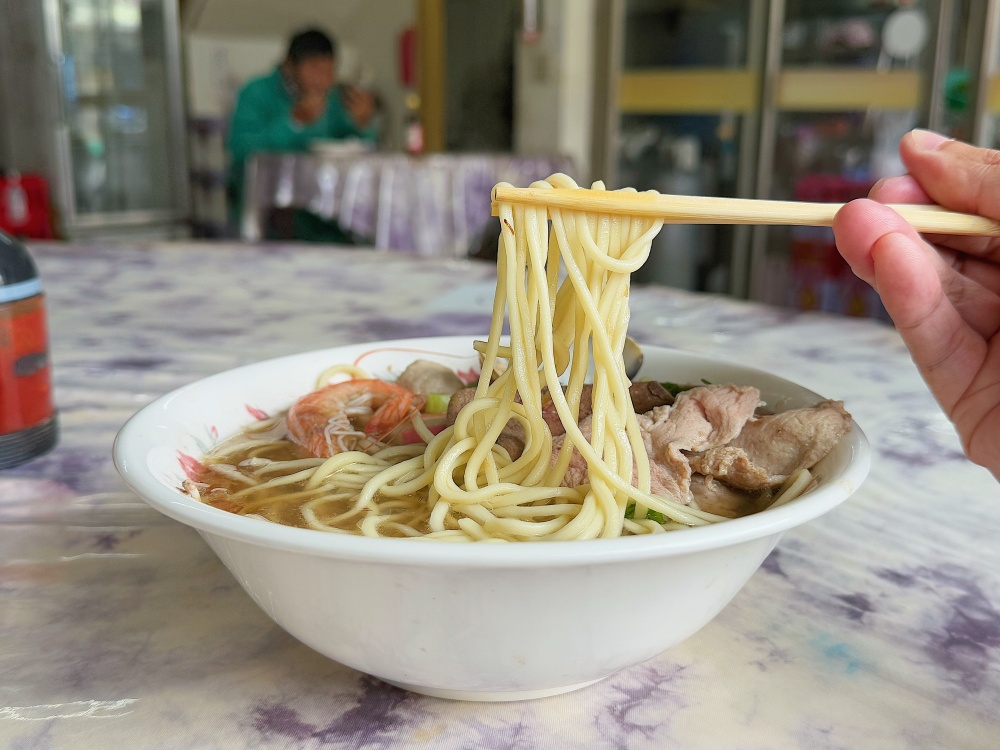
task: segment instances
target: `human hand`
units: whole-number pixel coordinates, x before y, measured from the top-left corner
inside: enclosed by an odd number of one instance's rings
[[[909,175],[881,180],[870,192],[871,200],[853,201],[839,211],[833,224],[838,248],[857,276],[875,287],[930,389],[956,427],[968,457],[1000,478],[1000,238],[920,235],[884,203],[935,203],[951,210],[1000,219],[1000,153],[951,140],[931,132],[916,130],[903,137],[899,150]]]
[[[296,103],[292,113],[293,118],[298,122],[304,125],[312,124],[324,114],[327,108],[327,91],[323,90],[314,89],[304,91]]]
[[[346,109],[350,117],[359,128],[365,128],[373,116],[375,109],[374,97],[371,93],[352,86],[344,85],[341,90],[341,95]]]

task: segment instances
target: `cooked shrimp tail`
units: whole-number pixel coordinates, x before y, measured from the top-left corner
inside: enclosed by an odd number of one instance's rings
[[[424,406],[425,399],[398,385],[375,379],[356,379],[323,387],[299,399],[288,412],[287,425],[290,436],[314,456],[325,458],[348,450],[364,450],[382,440]]]

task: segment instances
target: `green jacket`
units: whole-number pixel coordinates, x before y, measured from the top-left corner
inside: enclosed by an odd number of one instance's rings
[[[292,119],[295,102],[280,70],[278,67],[269,74],[249,81],[239,93],[229,132],[230,165],[228,179],[230,206],[238,219],[242,203],[245,162],[255,152],[270,151],[300,152],[307,150],[311,141],[318,139],[340,139],[352,137],[374,140],[376,134],[372,128],[362,130],[357,127],[348,114],[337,90],[331,92],[326,113],[313,123],[303,126]]]

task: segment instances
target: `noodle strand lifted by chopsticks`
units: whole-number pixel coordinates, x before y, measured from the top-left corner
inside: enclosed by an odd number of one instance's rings
[[[650,463],[633,407],[622,357],[629,321],[629,276],[645,262],[662,220],[501,203],[497,285],[488,340],[475,344],[484,361],[473,400],[462,409],[453,425],[434,435],[417,414],[412,427],[423,444],[387,447],[380,441],[324,459],[273,461],[262,457],[241,468],[251,479],[234,496],[274,491],[273,512],[267,511],[268,500],[255,500],[242,510],[273,519],[289,511],[279,504],[292,496],[307,527],[341,533],[355,529],[366,535],[481,542],[583,539],[652,533],[724,520],[678,499],[650,494]],[[498,440],[512,419],[523,427],[524,448],[514,461]],[[555,439],[541,414],[546,393],[566,431]],[[775,504],[784,503],[804,490],[811,476],[806,472],[790,480]],[[351,365],[330,367],[320,378],[319,387],[335,376],[369,377],[361,368]],[[584,384],[593,383],[589,428],[578,420]],[[534,188],[577,188],[566,175],[555,175]],[[589,478],[577,487],[562,486],[571,469],[578,477],[582,458]],[[256,455],[267,456],[268,437],[262,433]],[[509,323],[509,343],[502,343],[505,318]],[[212,460],[223,464],[229,454],[218,452]],[[290,496],[285,488],[291,479],[298,483]],[[658,521],[646,516],[651,510],[659,514]],[[276,475],[281,464],[287,476]]]
[[[422,454],[373,475],[361,493],[370,510],[361,526],[363,534],[382,534],[378,497],[398,497],[399,485],[422,502],[431,537],[454,539],[458,531],[469,540],[577,539],[621,536],[628,502],[637,503],[630,533],[650,533],[655,523],[643,521],[647,507],[682,525],[699,525],[719,518],[668,498],[651,496],[648,460],[630,399],[621,356],[629,321],[629,276],[645,262],[661,221],[527,206],[501,205],[497,285],[490,331],[475,399],[463,410],[455,424],[432,439]],[[526,444],[520,457],[514,462],[496,442],[501,432],[513,417],[525,426]],[[553,461],[553,437],[542,416],[542,391],[546,389],[567,431],[560,451]],[[589,442],[577,422],[581,394],[593,359],[593,407]],[[560,486],[575,450],[582,454],[589,468],[590,483],[574,488]],[[557,175],[533,187],[577,187],[568,177]],[[490,382],[498,358],[510,359],[505,371]],[[510,345],[500,346],[505,314],[510,326]],[[560,286],[560,265],[567,276]]]

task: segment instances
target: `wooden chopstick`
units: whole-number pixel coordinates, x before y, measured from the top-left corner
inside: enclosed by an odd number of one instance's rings
[[[813,226],[831,226],[836,213],[845,204],[742,199],[575,189],[517,188],[498,186],[492,192],[492,216],[498,216],[498,203],[512,203],[600,213],[615,213],[663,219],[667,223],[710,224],[751,224]],[[913,205],[893,204],[892,208],[919,232],[1000,237],[1000,222],[976,215],[952,212],[935,205]]]

